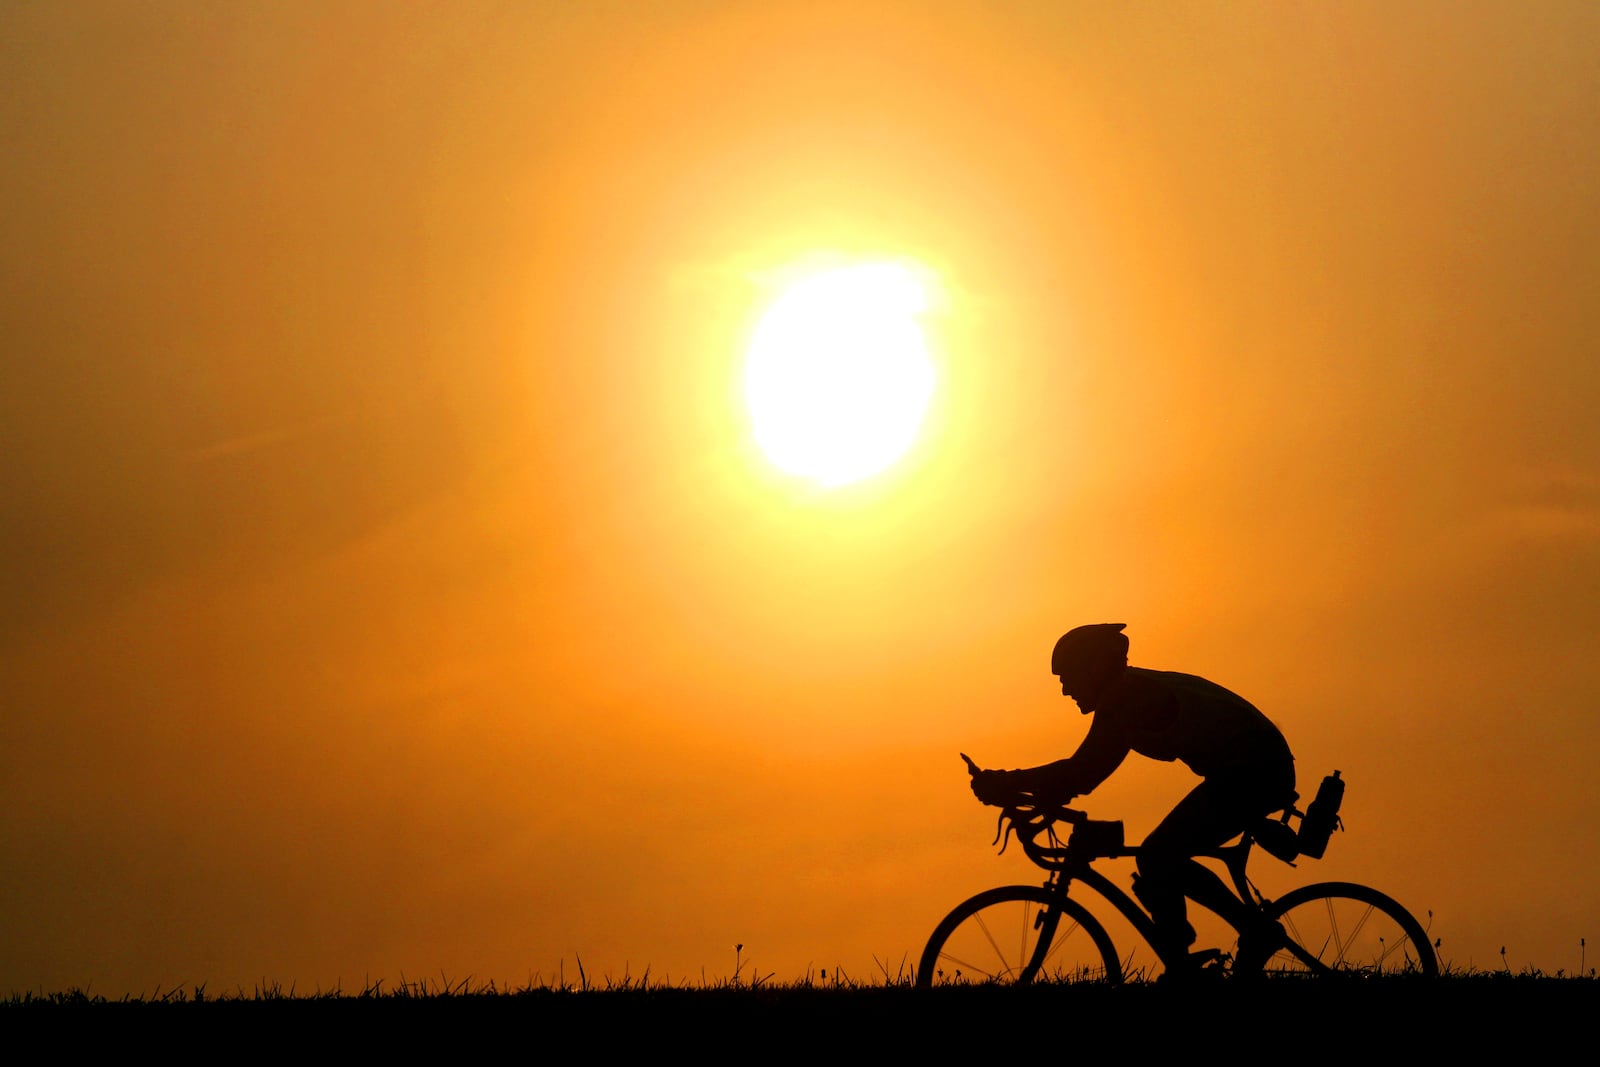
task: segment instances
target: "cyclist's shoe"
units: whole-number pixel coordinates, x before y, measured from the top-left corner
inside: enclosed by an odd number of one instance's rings
[[[1255,976],[1261,973],[1263,967],[1275,953],[1289,944],[1288,935],[1281,923],[1269,919],[1262,922],[1241,933],[1233,963],[1233,974]]]

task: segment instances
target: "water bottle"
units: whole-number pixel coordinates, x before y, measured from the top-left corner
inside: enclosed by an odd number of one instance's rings
[[[1334,829],[1339,826],[1338,813],[1343,797],[1345,784],[1340,777],[1340,772],[1336,770],[1333,774],[1324,778],[1315,797],[1303,817],[1298,836],[1301,854],[1320,859],[1324,855]]]

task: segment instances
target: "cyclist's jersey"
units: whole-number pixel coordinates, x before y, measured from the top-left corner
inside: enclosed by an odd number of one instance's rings
[[[1132,751],[1160,761],[1181,761],[1206,779],[1250,774],[1292,766],[1292,756],[1282,733],[1264,714],[1237,694],[1197,676],[1129,667],[1107,690],[1094,712],[1091,729],[1072,757],[1035,769],[1039,791],[1061,795],[1086,795],[1106,779]]]

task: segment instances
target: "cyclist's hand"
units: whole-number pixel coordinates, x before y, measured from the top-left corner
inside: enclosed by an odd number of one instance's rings
[[[1016,775],[1015,771],[973,769],[971,787],[974,794],[981,802],[988,805],[1004,806],[1016,799],[1019,791],[1015,781]]]

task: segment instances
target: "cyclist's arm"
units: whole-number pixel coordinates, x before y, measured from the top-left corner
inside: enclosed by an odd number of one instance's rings
[[[1033,792],[1066,797],[1086,795],[1093,791],[1120,766],[1131,750],[1128,740],[1098,717],[1073,756],[1034,769],[1018,772],[1029,785],[1023,786]]]
[[[1026,793],[1063,802],[1091,792],[1117,769],[1131,750],[1128,738],[1098,716],[1074,756],[1035,768],[983,773],[996,776],[973,788],[983,799],[985,794]]]

